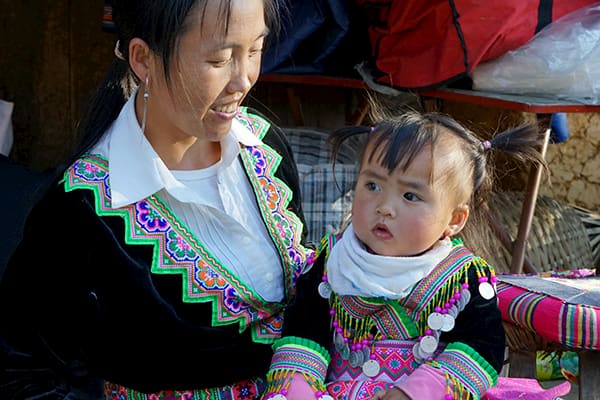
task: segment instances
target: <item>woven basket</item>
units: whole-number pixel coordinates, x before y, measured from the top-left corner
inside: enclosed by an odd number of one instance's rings
[[[547,340],[537,334],[533,331],[507,321],[503,321],[503,325],[505,330],[506,340],[506,344],[510,351],[525,352],[534,352],[538,350],[547,352],[556,351],[562,351],[566,349],[564,345]]]
[[[589,241],[592,248],[593,260],[593,264],[596,268],[600,266],[600,213],[579,207],[573,207],[573,208],[580,218],[586,230]]]
[[[582,219],[584,211],[578,211],[573,207],[560,202],[547,196],[539,195],[537,200],[531,228],[527,242],[525,255],[528,259],[539,272],[547,271],[568,270],[595,267],[594,256],[589,233]],[[490,208],[500,223],[505,226],[512,240],[516,239],[524,196],[523,192],[511,192],[494,193],[489,200]],[[498,272],[509,272],[512,255],[497,239],[492,239],[493,242],[487,258],[495,267]],[[588,212],[585,217],[593,219]],[[600,217],[595,222],[600,224]]]

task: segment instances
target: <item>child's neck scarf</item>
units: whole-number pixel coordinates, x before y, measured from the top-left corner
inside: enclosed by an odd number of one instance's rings
[[[354,295],[366,297],[382,297],[390,299],[400,299],[406,297],[410,292],[415,284],[430,273],[450,252],[452,246],[449,238],[438,241],[433,248],[418,256],[408,257],[395,257],[376,255],[368,252],[363,244],[359,241],[354,232],[351,223],[345,231],[342,237],[332,249],[327,262],[327,279],[333,290],[339,295]]]

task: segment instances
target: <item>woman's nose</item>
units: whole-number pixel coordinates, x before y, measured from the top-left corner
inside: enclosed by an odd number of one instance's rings
[[[233,93],[238,92],[247,93],[251,88],[255,82],[257,78],[257,74],[254,73],[254,66],[248,61],[241,61],[235,64],[237,65],[233,68],[232,72],[229,85],[229,91]]]

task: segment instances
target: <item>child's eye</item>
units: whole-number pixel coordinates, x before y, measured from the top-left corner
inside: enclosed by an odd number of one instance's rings
[[[419,201],[420,199],[416,194],[409,192],[408,192],[403,195],[405,199],[409,200],[410,201]]]
[[[367,182],[365,186],[366,186],[367,190],[374,192],[377,192],[381,190],[380,186],[376,183],[372,182]]]

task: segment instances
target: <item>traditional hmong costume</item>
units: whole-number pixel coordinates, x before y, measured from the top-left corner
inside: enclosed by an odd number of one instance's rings
[[[421,256],[396,258],[373,255],[363,249],[344,257],[333,253],[351,240],[357,241],[350,225],[339,242],[340,236],[332,235],[324,238],[315,265],[299,282],[297,302],[287,310],[285,335],[307,338],[330,349],[331,362],[312,369],[316,371],[327,370],[326,375],[312,374],[324,378],[327,390],[313,378],[315,398],[332,398],[337,400],[370,399],[375,392],[397,386],[413,398],[434,398],[432,392],[441,399],[478,399],[495,383],[503,362],[505,338],[494,289],[495,277],[493,268],[466,248],[459,239],[446,239]],[[290,392],[290,371],[302,370],[292,363],[282,362],[276,351],[272,378],[268,392],[271,397]],[[394,258],[407,270],[413,258],[415,269],[395,281],[389,269]],[[386,259],[375,274],[376,268],[361,268],[360,262],[377,261],[381,257]],[[319,347],[298,344],[302,354],[310,348],[328,362]],[[289,342],[295,339],[288,339],[286,352],[291,353]]]
[[[284,307],[295,295],[295,286],[311,251],[303,246],[303,226],[296,167],[282,132],[258,115],[243,110],[234,122],[252,133],[263,142],[257,146],[238,145],[240,152],[232,162],[241,163],[282,268],[282,301],[267,301],[211,252],[173,211],[160,195],[155,193],[122,207],[112,208],[110,165],[104,156],[93,154],[84,156],[67,169],[59,183],[48,192],[32,211],[21,243],[9,264],[0,285],[0,398],[103,399],[220,399],[237,400],[258,398],[265,388],[265,377],[273,354],[272,343],[281,336]],[[134,118],[131,100],[128,119]]]

